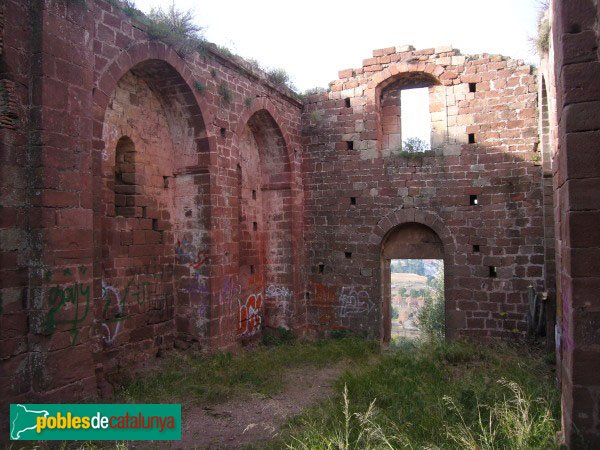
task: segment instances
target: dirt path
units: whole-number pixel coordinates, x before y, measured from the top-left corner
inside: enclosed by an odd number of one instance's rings
[[[332,394],[332,382],[336,380],[344,369],[343,364],[331,367],[319,368],[312,367],[292,370],[287,375],[286,386],[282,392],[269,398],[246,398],[227,402],[209,407],[196,407],[184,412],[183,440],[175,447],[189,449],[210,449],[245,448],[250,445],[270,440],[277,435],[280,427],[286,419],[298,414],[305,408]]]

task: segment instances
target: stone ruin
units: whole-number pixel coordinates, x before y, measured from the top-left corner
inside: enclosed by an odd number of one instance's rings
[[[217,350],[246,344],[281,326],[300,336],[321,337],[342,330],[387,342],[390,337],[390,260],[400,258],[444,259],[446,338],[520,338],[527,333],[530,290],[542,297],[547,319],[544,333],[551,349],[556,345],[562,396],[564,434],[569,445],[578,432],[591,444],[600,444],[599,371],[600,275],[600,66],[598,50],[599,8],[592,0],[566,0],[552,5],[550,47],[537,70],[522,61],[498,55],[465,55],[450,47],[416,50],[410,47],[378,49],[357,68],[342,70],[327,90],[302,99],[235,57],[209,47],[204,54],[179,55],[175,49],[149,36],[144,27],[107,0],[88,1],[86,6],[60,0],[28,2],[5,0],[0,6],[0,116],[2,213],[0,217],[0,387],[3,418],[9,403],[75,401],[96,396],[110,397],[114,375],[134,372],[171,348]],[[415,156],[400,153],[402,115],[399,100],[402,89],[428,87],[432,150]]]

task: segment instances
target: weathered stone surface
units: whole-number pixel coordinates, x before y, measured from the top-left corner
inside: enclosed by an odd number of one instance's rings
[[[85,7],[74,1],[31,9],[26,2],[8,0],[0,5],[3,108],[0,123],[3,147],[0,228],[0,351],[3,403],[0,420],[6,420],[6,405],[13,401],[74,400],[112,391],[107,381],[117,371],[132,371],[173,347],[218,349],[258,339],[263,327],[286,326],[298,334],[321,335],[344,328],[386,340],[386,259],[382,255],[442,256],[445,260],[447,337],[505,337],[524,332],[528,285],[554,293],[554,248],[557,252],[561,291],[555,297],[561,315],[563,407],[568,442],[578,428],[593,445],[600,442],[598,408],[589,401],[600,391],[593,369],[598,351],[598,262],[600,99],[596,2],[572,0],[554,3],[553,43],[545,77],[549,99],[537,101],[536,77],[524,62],[496,55],[464,56],[450,46],[416,50],[411,45],[379,49],[358,68],[341,70],[329,91],[308,97],[303,104],[240,62],[209,48],[209,57],[181,56],[171,47],[152,39],[121,10],[102,0]],[[401,88],[428,87],[433,150],[424,154],[403,154]],[[535,159],[540,138],[546,175],[554,174],[557,204],[553,205],[552,186]],[[553,211],[558,229],[554,243]]]

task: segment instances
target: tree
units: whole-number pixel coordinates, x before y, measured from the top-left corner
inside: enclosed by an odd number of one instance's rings
[[[437,275],[428,284],[430,288],[430,294],[425,297],[425,301],[423,306],[419,311],[417,317],[417,323],[420,330],[428,336],[435,338],[441,338],[444,336],[445,322],[444,299],[444,278],[443,269],[438,271]]]
[[[408,153],[417,153],[424,152],[430,149],[430,145],[422,139],[417,137],[410,137],[403,141],[402,150]]]

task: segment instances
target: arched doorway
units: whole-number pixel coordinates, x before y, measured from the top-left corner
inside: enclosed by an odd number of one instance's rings
[[[392,278],[391,265],[393,260],[430,260],[446,261],[443,242],[433,229],[418,222],[406,222],[393,228],[384,236],[381,246],[381,256],[382,284],[381,288],[383,304],[382,336],[384,342],[389,342],[392,335]]]

